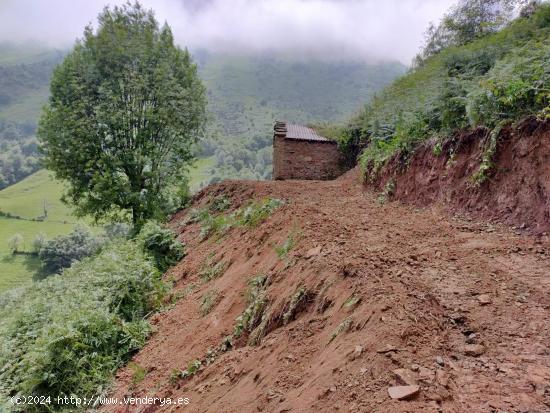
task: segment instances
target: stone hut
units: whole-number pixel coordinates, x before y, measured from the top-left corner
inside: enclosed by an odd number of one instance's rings
[[[293,179],[312,180],[329,180],[337,177],[343,173],[341,154],[338,150],[337,143],[319,135],[312,128],[284,122],[276,122],[274,128],[273,151],[273,180]]]

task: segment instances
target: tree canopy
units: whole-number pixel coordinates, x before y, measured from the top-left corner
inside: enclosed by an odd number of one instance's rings
[[[176,46],[171,30],[166,23],[161,29],[152,11],[145,10],[138,2],[110,9],[106,7],[98,18],[98,28],[86,27],[83,37],[55,70],[51,82],[51,95],[40,120],[38,134],[45,160],[46,167],[54,171],[57,177],[69,183],[64,200],[76,207],[77,215],[92,215],[98,221],[119,219],[131,213],[133,224],[140,224],[147,219],[166,212],[176,204],[178,195],[186,184],[187,167],[192,159],[196,142],[203,133],[206,119],[205,91],[189,52]]]

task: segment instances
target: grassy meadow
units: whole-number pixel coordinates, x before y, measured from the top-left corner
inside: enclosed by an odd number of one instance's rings
[[[0,293],[9,289],[20,286],[40,276],[40,264],[38,258],[31,255],[11,254],[7,241],[16,233],[21,234],[24,239],[24,251],[32,251],[32,243],[37,234],[44,233],[48,239],[71,232],[76,223],[91,224],[72,215],[70,208],[62,203],[60,199],[63,191],[63,184],[55,180],[50,172],[46,170],[41,170],[15,184],[0,191],[0,211],[25,218],[25,220],[0,217]],[[214,158],[198,158],[190,172],[190,186],[193,193],[208,184],[209,170],[214,165]],[[48,212],[47,220],[41,222],[28,220],[44,215],[44,202]]]
[[[24,251],[32,251],[32,242],[37,234],[42,233],[49,239],[59,235],[69,233],[79,220],[72,215],[70,209],[60,201],[63,188],[62,184],[54,180],[50,173],[45,170],[41,170],[16,184],[6,188],[0,192],[0,210],[27,219],[31,219],[43,215],[44,202],[48,211],[48,218],[42,222],[5,218],[0,218],[0,292],[23,284],[31,280],[38,275],[40,266],[38,258],[30,255],[12,255],[9,250],[8,239],[17,233],[22,235],[24,239]]]

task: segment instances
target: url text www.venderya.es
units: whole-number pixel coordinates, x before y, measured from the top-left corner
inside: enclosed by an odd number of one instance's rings
[[[146,405],[171,406],[185,406],[190,404],[190,400],[188,397],[166,398],[152,397],[148,396],[140,397],[123,397],[123,398],[99,396],[87,398],[88,397],[78,397],[73,395],[71,396],[58,397],[42,396],[14,396],[10,398],[10,402],[14,405],[47,405],[56,404],[59,406],[71,406],[80,407],[82,406],[95,407],[103,405],[127,405],[131,406]]]

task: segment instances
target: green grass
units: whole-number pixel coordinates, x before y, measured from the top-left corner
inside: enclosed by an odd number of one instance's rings
[[[55,180],[50,172],[46,170],[41,170],[21,181],[0,191],[0,211],[7,212],[29,219],[35,218],[43,215],[43,207],[45,201],[48,212],[48,221],[65,221],[74,223],[76,220],[72,215],[70,209],[60,201],[63,190],[63,184]]]
[[[31,281],[39,273],[40,265],[38,258],[34,256],[20,255],[12,255],[8,248],[8,240],[13,234],[18,233],[22,235],[25,241],[24,248],[26,252],[32,250],[32,241],[37,234],[42,232],[49,238],[59,235],[68,233],[73,229],[74,225],[70,224],[63,224],[45,221],[46,222],[37,222],[0,218],[0,292],[13,288],[21,286]]]
[[[16,184],[0,191],[0,210],[29,219],[43,215],[43,205],[46,201],[48,212],[48,218],[42,222],[0,218],[0,292],[26,284],[35,278],[39,272],[40,264],[36,256],[12,255],[8,248],[8,239],[16,233],[21,234],[25,240],[24,251],[32,251],[32,242],[37,234],[43,233],[50,239],[56,236],[69,233],[79,220],[71,215],[70,209],[60,202],[63,185],[54,180],[49,172],[45,170],[41,170]]]
[[[199,158],[189,172],[190,182],[190,188],[193,193],[208,185],[209,180],[211,176],[210,170],[215,165],[215,160],[213,156],[205,158]]]
[[[58,235],[69,234],[77,223],[90,223],[85,220],[74,217],[69,207],[62,203],[60,199],[63,191],[63,184],[55,180],[50,172],[46,170],[41,170],[17,183],[0,191],[0,210],[28,219],[32,219],[43,215],[43,206],[45,201],[48,212],[48,218],[42,222],[0,218],[0,292],[26,284],[38,276],[40,265],[38,258],[34,256],[12,255],[8,248],[8,239],[16,233],[22,234],[25,241],[24,251],[32,251],[32,242],[37,234],[43,233],[50,239]],[[215,161],[211,158],[200,158],[190,172],[190,187],[194,192],[207,183],[208,171]]]

